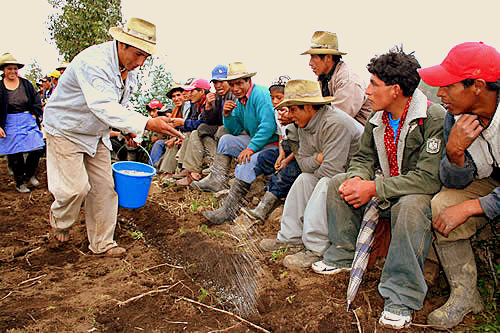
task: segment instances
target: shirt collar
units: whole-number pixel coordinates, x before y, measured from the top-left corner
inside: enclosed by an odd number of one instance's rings
[[[252,82],[250,87],[248,91],[247,92],[247,93],[244,97],[239,99],[240,103],[242,103],[245,107],[248,100],[249,99],[254,86],[254,83]]]

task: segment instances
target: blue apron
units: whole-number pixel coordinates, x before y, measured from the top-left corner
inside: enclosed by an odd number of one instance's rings
[[[7,114],[5,128],[6,138],[0,138],[0,155],[5,155],[31,151],[40,149],[45,146],[43,139],[42,133],[39,128],[33,115],[27,111],[22,113]]]

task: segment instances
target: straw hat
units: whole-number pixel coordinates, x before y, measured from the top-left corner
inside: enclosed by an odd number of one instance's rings
[[[310,49],[300,54],[302,55],[311,54],[324,54],[339,55],[343,55],[348,54],[338,50],[338,41],[336,33],[333,33],[325,31],[316,31],[313,35],[311,41],[311,45]]]
[[[0,70],[4,70],[3,69],[5,66],[13,64],[18,66],[19,70],[20,69],[25,66],[24,65],[17,61],[12,54],[7,52],[0,56]]]
[[[229,81],[234,80],[242,78],[248,78],[253,76],[257,74],[255,73],[257,72],[251,73],[248,72],[245,66],[242,62],[234,62],[229,65],[227,74],[227,78],[224,80]]]
[[[110,27],[109,32],[114,39],[137,48],[142,50],[149,54],[153,54],[157,53],[156,42],[156,28],[154,24],[139,18],[130,18],[123,28],[119,27]]]
[[[172,99],[172,95],[174,91],[179,90],[179,91],[183,91],[185,90],[185,86],[181,84],[177,83],[175,83],[173,87],[167,92],[166,96],[171,99]]]
[[[62,61],[58,67],[56,67],[56,70],[65,69],[68,67],[69,63],[70,62],[64,61],[63,62]]]
[[[332,102],[334,98],[330,96],[326,97],[323,97],[319,83],[317,81],[305,80],[289,80],[285,86],[284,95],[284,100],[274,108],[280,108],[286,106],[296,105],[315,104],[327,104]]]

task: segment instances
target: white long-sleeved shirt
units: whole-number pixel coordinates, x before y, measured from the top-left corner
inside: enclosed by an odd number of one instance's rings
[[[52,135],[65,137],[80,146],[84,153],[94,156],[100,139],[111,151],[112,147],[109,136],[111,127],[116,128],[126,133],[133,133],[142,138],[148,118],[126,107],[131,93],[137,85],[137,71],[129,71],[125,82],[121,79],[116,42],[111,41],[89,47],[76,56],[61,77],[57,87],[45,107],[43,125],[46,132]]]

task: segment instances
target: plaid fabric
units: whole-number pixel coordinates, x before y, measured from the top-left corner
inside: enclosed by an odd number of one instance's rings
[[[350,279],[347,291],[347,312],[356,295],[360,285],[369,260],[370,254],[373,244],[375,233],[375,231],[379,217],[378,198],[372,198],[367,204],[356,243],[356,248],[353,262],[351,268]]]

